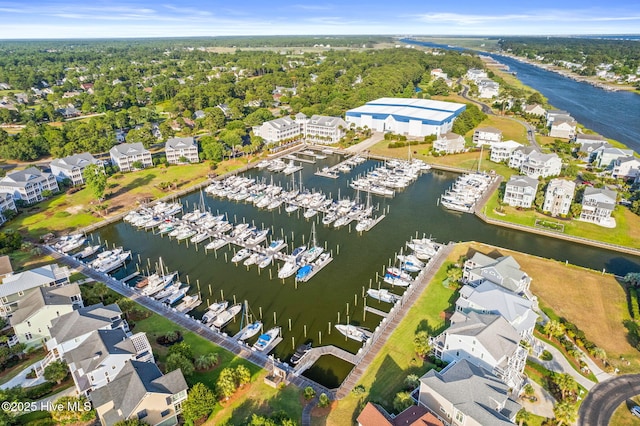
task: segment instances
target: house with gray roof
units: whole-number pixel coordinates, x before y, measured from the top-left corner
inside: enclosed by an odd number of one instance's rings
[[[113,165],[117,166],[122,171],[132,171],[134,168],[134,163],[140,163],[143,168],[153,166],[151,152],[145,149],[142,143],[138,142],[136,143],[125,143],[113,146],[110,151],[110,157]]]
[[[502,141],[502,131],[496,128],[492,127],[483,127],[475,130],[473,136],[473,141],[477,146],[486,145],[491,145]]]
[[[44,287],[61,286],[69,283],[69,271],[66,266],[60,267],[55,264],[51,264],[17,273],[11,273],[4,277],[0,286],[0,317],[6,317],[12,313],[17,307],[18,301],[25,296],[32,290],[39,287]]]
[[[551,123],[549,132],[549,136],[558,138],[571,139],[575,137],[577,122],[571,118],[558,118]]]
[[[313,115],[309,118],[299,112],[296,116],[296,122],[300,123],[302,128],[302,133],[308,142],[324,144],[329,144],[338,142],[344,135],[349,126],[341,117]]]
[[[507,204],[513,207],[531,208],[535,199],[538,187],[538,180],[525,176],[513,175],[506,184],[503,199],[503,203]]]
[[[7,173],[0,181],[0,192],[10,192],[15,200],[21,200],[28,204],[32,204],[44,200],[42,193],[45,191],[58,192],[59,188],[55,177],[50,173],[43,172],[35,167],[30,167],[26,169]]]
[[[614,166],[616,160],[633,156],[634,154],[633,150],[629,149],[625,149],[617,148],[610,146],[602,146],[592,152],[593,159],[593,163],[596,167],[601,168],[610,168]]]
[[[85,168],[89,165],[93,164],[104,170],[104,165],[103,161],[95,158],[89,153],[82,153],[58,159],[54,159],[50,164],[51,172],[58,181],[62,181],[69,178],[74,186],[84,184],[84,180],[83,173]]]
[[[459,153],[464,151],[465,147],[465,141],[462,136],[452,132],[448,132],[440,135],[438,139],[433,142],[433,150],[440,153],[448,154]]]
[[[276,143],[281,141],[298,137],[302,135],[301,123],[300,123],[288,116],[284,116],[276,119],[265,122],[262,125],[253,127],[254,134],[263,138],[266,143]]]
[[[186,162],[191,163],[199,163],[198,144],[193,137],[185,137],[183,138],[172,138],[168,139],[165,145],[165,150],[167,162],[170,164],[179,164],[182,160],[186,159]]]
[[[546,113],[546,117],[547,125],[550,126],[554,121],[559,119],[562,120],[573,120],[569,112],[562,110],[548,110]]]
[[[12,193],[4,191],[0,191],[0,224],[4,223],[7,220],[3,212],[10,211],[17,212],[17,208]]]
[[[535,116],[546,116],[547,111],[539,104],[530,104],[532,105],[528,105],[524,106],[523,110],[525,114],[527,114]]]
[[[49,331],[51,338],[46,342],[45,346],[48,354],[36,369],[36,373],[40,374],[53,361],[61,360],[64,354],[80,346],[89,336],[94,330],[111,330],[121,328],[128,336],[130,332],[127,322],[122,317],[122,312],[116,303],[105,306],[101,303],[78,309],[54,319]]]
[[[462,283],[477,286],[486,281],[491,282],[519,294],[526,292],[530,286],[531,279],[525,272],[520,269],[520,266],[512,256],[502,256],[495,259],[479,252],[477,252],[463,264],[463,274]]]
[[[556,178],[558,179],[552,179],[547,186],[543,207],[542,211],[554,217],[559,216],[567,216],[570,211],[572,201],[574,196],[576,184],[572,181]]]
[[[523,340],[530,342],[533,340],[533,332],[538,315],[533,310],[534,303],[523,296],[516,294],[488,281],[486,281],[475,287],[468,285],[463,286],[459,292],[460,297],[456,301],[456,311],[466,315],[472,312],[483,314],[491,314],[500,315],[506,319],[514,328]]]
[[[607,143],[607,139],[603,136],[598,134],[592,134],[578,133],[575,137],[575,143],[576,143],[582,146],[585,145],[594,144]]]
[[[517,149],[524,146],[519,143],[512,140],[502,142],[495,142],[490,144],[490,160],[494,162],[508,162],[510,158],[512,153]]]
[[[521,337],[514,327],[501,315],[487,314],[482,314],[472,311],[466,314],[455,312],[451,318],[451,324],[443,333],[430,339],[433,354],[438,358],[449,363],[461,360],[466,360],[489,371],[513,389],[519,390],[524,383],[524,372],[528,350],[520,345]]]
[[[536,148],[529,146],[521,146],[511,151],[511,156],[510,154],[508,165],[510,168],[519,169],[524,162],[527,158],[532,152],[536,152]]]
[[[103,386],[115,379],[118,374],[129,361],[152,362],[154,361],[151,347],[145,333],[138,333],[130,337],[120,327],[115,329],[102,329],[91,332],[81,345],[65,353],[63,359],[68,365],[78,393],[86,395],[90,392]]]
[[[618,179],[632,180],[637,178],[640,174],[640,159],[631,155],[630,157],[626,157],[615,160],[613,164],[612,177]]]
[[[546,177],[559,175],[562,168],[562,161],[559,156],[555,153],[544,154],[534,150],[528,154],[522,163],[519,168],[521,174],[537,179],[540,177]]]
[[[130,419],[138,419],[150,425],[172,426],[178,423],[177,415],[182,412],[182,403],[187,397],[188,387],[180,368],[164,375],[154,363],[133,361],[127,362],[113,381],[88,394],[103,426],[109,426],[119,421]]]
[[[446,367],[439,372],[433,369],[420,378],[419,403],[427,408],[442,421],[447,425],[476,426],[512,426],[515,422],[516,415],[521,407],[513,398],[508,386],[502,383],[499,378],[487,371],[465,360],[461,360]]]
[[[587,187],[584,192],[580,220],[595,223],[602,226],[609,227],[616,227],[615,219],[611,217],[616,205],[617,193],[611,189],[601,188]]]
[[[55,287],[39,287],[29,292],[24,298],[20,299],[15,310],[9,318],[12,327],[19,342],[31,347],[39,347],[50,338],[50,328],[53,320],[83,306],[80,290],[76,283],[63,286]]]
[[[485,98],[489,99],[491,98],[498,97],[499,93],[499,83],[496,82],[488,78],[482,78],[477,81],[478,93],[478,98]]]

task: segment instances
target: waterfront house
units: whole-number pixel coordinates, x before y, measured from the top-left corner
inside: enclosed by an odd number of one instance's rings
[[[523,372],[525,367],[528,350],[520,344],[521,337],[514,327],[501,315],[481,314],[472,311],[467,314],[456,312],[452,315],[450,326],[439,335],[430,339],[433,354],[437,358],[449,363],[465,360],[492,373],[512,389],[518,390],[522,387],[524,380]]]
[[[517,149],[523,147],[523,145],[512,140],[501,142],[495,142],[490,144],[491,151],[490,152],[490,160],[497,163],[504,162],[508,162],[513,152]]]
[[[138,333],[129,337],[121,328],[97,330],[90,333],[81,345],[65,353],[63,359],[68,366],[76,387],[77,394],[86,395],[114,380],[127,363],[131,361],[148,362],[154,361],[151,347],[145,333]]]
[[[522,146],[513,150],[510,155],[508,165],[510,168],[519,169],[526,159],[530,153],[537,151],[534,147],[528,146]]]
[[[521,174],[528,176],[535,179],[542,177],[556,176],[560,174],[562,167],[562,161],[556,153],[545,154],[534,150],[528,154],[522,163],[519,168]]]
[[[439,372],[433,369],[420,378],[419,403],[427,408],[442,421],[447,425],[472,426],[512,426],[515,422],[516,415],[522,407],[513,398],[509,387],[501,382],[497,377],[484,369],[464,360],[461,360],[446,367]]]
[[[611,147],[613,146],[606,142],[598,142],[592,143],[588,142],[583,142],[577,149],[578,153],[578,157],[583,161],[587,163],[592,163],[595,159],[597,152],[602,149]]]
[[[74,284],[57,287],[39,287],[31,291],[17,303],[17,308],[9,318],[11,325],[19,342],[24,344],[28,347],[38,347],[51,337],[49,330],[53,320],[83,306],[79,286]]]
[[[0,191],[0,224],[4,223],[6,220],[5,216],[3,212],[10,210],[17,212],[17,208],[14,201],[12,193],[4,191]]]
[[[52,173],[58,181],[62,181],[66,179],[70,180],[74,186],[85,184],[83,174],[84,170],[88,165],[93,164],[99,166],[104,172],[104,165],[103,161],[96,159],[89,153],[82,153],[80,154],[73,155],[58,159],[54,159],[50,164],[50,168]]]
[[[178,415],[182,410],[182,403],[186,400],[188,387],[180,368],[163,375],[155,363],[147,362],[131,361],[126,363],[118,375],[111,382],[89,394],[91,400],[102,426],[109,426],[128,419],[137,419],[151,425],[172,426],[178,424]]]
[[[629,157],[634,155],[633,150],[629,149],[623,149],[610,146],[604,146],[594,150],[592,154],[594,158],[593,163],[596,167],[601,168],[609,168],[613,167],[616,160]]]
[[[525,176],[513,175],[505,186],[505,190],[503,199],[503,203],[507,204],[513,207],[530,208],[532,206],[536,196],[538,185],[538,180]]]
[[[559,138],[571,139],[575,137],[576,127],[577,123],[572,119],[557,119],[552,122],[550,127],[549,136]]]
[[[32,290],[39,287],[47,287],[60,286],[69,284],[69,271],[66,266],[62,267],[52,264],[5,276],[0,287],[0,317],[8,317],[17,307],[17,302]]]
[[[302,133],[300,123],[288,116],[283,117],[265,122],[262,125],[253,127],[254,134],[263,138],[266,143],[276,143],[280,141],[300,137]]]
[[[592,222],[602,226],[615,227],[615,220],[611,216],[615,207],[617,195],[615,191],[604,188],[587,187],[584,192],[580,220]]]
[[[499,84],[496,82],[488,78],[482,78],[477,82],[478,92],[479,92],[478,97],[480,98],[489,99],[498,97],[499,93]]]
[[[465,141],[462,136],[451,132],[447,132],[449,133],[441,134],[437,140],[433,142],[433,150],[439,153],[450,154],[459,153],[464,151],[465,147]]]
[[[547,111],[540,105],[538,104],[534,104],[530,105],[526,105],[524,108],[524,113],[529,115],[538,116],[546,116]]]
[[[569,214],[576,186],[575,182],[559,178],[555,179],[552,179],[547,186],[543,207],[543,212],[547,213],[554,217],[559,216],[566,216]]]
[[[41,372],[50,363],[54,361],[61,360],[64,354],[78,347],[88,338],[90,334],[96,330],[107,330],[122,329],[128,336],[130,332],[127,322],[122,317],[122,312],[116,303],[105,306],[101,303],[78,309],[54,319],[49,331],[51,337],[45,344],[48,354],[36,370]]]
[[[559,119],[564,120],[569,120],[569,121],[573,120],[573,119],[570,114],[566,111],[560,110],[548,110],[546,114],[546,118],[547,124],[550,127],[554,121]]]
[[[612,177],[618,179],[633,180],[640,176],[640,159],[632,156],[628,157],[618,158],[613,164]]]
[[[480,79],[487,78],[488,76],[485,70],[472,68],[467,71],[467,72],[465,76],[468,80],[472,81],[477,84]]]
[[[525,272],[520,269],[520,266],[512,256],[502,256],[495,259],[481,253],[477,252],[463,264],[463,274],[462,283],[477,286],[486,281],[489,281],[518,294],[524,293],[528,291],[531,279]]]
[[[473,141],[477,146],[484,145],[493,145],[502,141],[502,131],[496,128],[490,127],[484,127],[474,130]]]
[[[607,143],[607,139],[599,134],[590,134],[578,133],[575,137],[575,143],[580,145],[581,147],[585,145],[598,144]],[[585,149],[584,152],[588,152]]]
[[[165,150],[167,162],[170,164],[179,164],[184,157],[187,163],[199,163],[198,148],[198,144],[193,137],[185,137],[183,138],[172,138],[168,139],[165,145]]]
[[[475,287],[468,285],[464,285],[460,290],[459,297],[456,302],[456,312],[466,315],[472,312],[483,314],[491,314],[500,315],[511,324],[518,333],[523,341],[533,342],[533,332],[538,316],[533,309],[533,302],[526,298],[510,291],[491,282],[486,281]]]
[[[132,171],[134,168],[134,163],[140,163],[143,169],[144,168],[152,166],[152,159],[150,151],[144,148],[143,144],[139,142],[135,143],[125,143],[112,147],[110,151],[110,157],[113,165],[117,166],[122,171]]]
[[[42,193],[45,191],[58,192],[59,188],[55,177],[50,173],[43,172],[35,167],[30,167],[23,170],[7,173],[0,181],[0,192],[10,192],[15,200],[21,200],[27,204],[31,204],[44,200]]]
[[[425,407],[421,405],[412,405],[397,415],[393,415],[387,412],[382,406],[368,402],[356,420],[359,426],[444,426],[444,423],[440,420]]]
[[[338,142],[344,135],[349,126],[342,118],[328,116],[314,115],[309,118],[301,112],[295,115],[295,121],[301,125],[301,129],[306,141],[314,143],[329,144]]]

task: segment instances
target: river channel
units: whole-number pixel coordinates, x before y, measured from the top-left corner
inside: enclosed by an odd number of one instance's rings
[[[617,274],[640,270],[640,258],[489,225],[470,214],[453,213],[437,205],[437,199],[453,182],[457,175],[452,173],[430,170],[393,198],[372,196],[372,203],[382,211],[388,209],[387,217],[367,233],[360,235],[355,231],[355,226],[337,229],[322,225],[320,214],[315,218],[318,241],[333,252],[334,260],[310,280],[295,287],[293,277],[284,281],[277,278],[277,265],[262,269],[259,275],[256,267],[237,266],[230,262],[234,249],[230,247],[206,254],[202,242],[199,247],[138,229],[124,222],[109,225],[95,232],[92,238],[113,245],[120,245],[133,252],[133,261],[114,275],[120,279],[136,270],[136,266],[145,270],[150,263],[152,271],[160,256],[168,269],[180,271],[182,281],[191,283],[190,295],[200,291],[204,303],[191,314],[199,318],[209,304],[221,299],[242,301],[246,300],[254,317],[262,316],[266,330],[275,324],[282,327],[284,341],[275,348],[274,355],[283,360],[293,353],[294,347],[306,341],[312,341],[314,346],[332,344],[354,353],[360,348],[360,344],[346,339],[332,327],[338,322],[350,322],[363,325],[373,330],[382,318],[368,312],[363,321],[362,292],[371,282],[377,287],[376,277],[411,236],[426,234],[443,243],[472,240],[572,263],[598,270],[604,269]],[[299,213],[259,210],[253,204],[220,199],[195,192],[181,199],[186,211],[191,211],[201,198],[211,212],[226,213],[230,221],[253,223],[259,227],[270,227],[274,238],[287,237],[289,246],[287,252],[309,240],[312,224]],[[334,180],[314,175],[314,171],[324,166],[338,163],[342,159],[337,155],[331,155],[315,164],[304,164],[304,168],[294,179],[303,181],[305,188],[320,190],[334,198],[355,197],[355,192],[348,185],[349,180],[377,165],[377,161],[369,160]],[[351,368],[351,364],[324,357],[306,375],[330,387],[338,385]],[[253,169],[247,175],[286,185],[291,185],[291,177]],[[388,312],[390,305],[370,300],[369,305]],[[227,326],[227,333],[236,333],[241,326],[239,322]],[[391,289],[401,295],[403,289]]]

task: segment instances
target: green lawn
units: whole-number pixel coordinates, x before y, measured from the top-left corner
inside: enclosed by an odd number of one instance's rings
[[[7,370],[0,371],[0,385],[5,383],[12,379],[29,366],[45,357],[44,350],[40,349],[31,354],[28,358],[24,359],[13,367]]]
[[[558,222],[564,225],[564,234],[633,248],[640,248],[640,219],[626,208],[618,205],[614,211],[613,216],[616,220],[617,226],[613,229],[607,228],[591,223],[574,220],[563,220],[546,216],[532,209],[526,210],[518,210],[512,207],[504,206],[504,215],[496,213],[495,209],[499,206],[497,190],[489,199],[484,210],[487,217],[521,225],[533,227],[537,218],[554,222]]]
[[[636,396],[629,401],[621,404],[616,410],[610,420],[609,426],[630,426],[637,425],[639,421],[637,417],[633,416],[630,411],[633,406],[633,404],[640,405],[640,396]]]
[[[369,401],[380,403],[389,411],[393,411],[393,400],[397,392],[402,391],[404,387],[403,383],[407,375],[414,374],[421,376],[434,366],[424,361],[415,355],[413,340],[416,331],[427,330],[430,335],[437,335],[446,328],[443,312],[451,308],[457,296],[453,289],[443,286],[442,282],[446,279],[446,268],[461,255],[456,252],[448,260],[438,272],[423,293],[419,295],[414,305],[369,366],[358,384],[364,386],[366,392],[362,395],[351,394],[339,401],[326,420],[317,419],[316,424],[339,425],[350,424],[354,422],[365,403]]]

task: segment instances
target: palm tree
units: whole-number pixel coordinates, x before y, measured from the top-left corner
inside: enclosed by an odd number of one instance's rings
[[[595,347],[594,349],[593,347],[592,353],[595,358],[600,360],[604,362],[605,360],[606,362],[607,356],[606,351],[600,347]]]
[[[548,338],[551,338],[552,336],[557,337],[562,334],[564,333],[564,328],[562,324],[558,321],[554,320],[550,320],[545,324],[544,329],[545,333],[547,334]]]
[[[557,385],[561,392],[562,400],[566,400],[565,399],[568,393],[573,393],[577,392],[578,388],[578,384],[575,380],[570,374],[566,373],[560,374],[554,374],[553,379],[554,383]]]
[[[556,404],[553,409],[555,418],[558,422],[558,426],[565,424],[571,424],[575,422],[577,417],[577,406],[574,404],[567,401],[563,401]]]
[[[415,352],[421,357],[425,357],[431,350],[431,346],[429,342],[429,334],[425,331],[420,331],[415,334],[414,340],[414,344]]]
[[[104,305],[104,299],[107,294],[108,294],[109,290],[107,286],[103,283],[99,282],[96,282],[92,287],[93,291],[96,296],[100,298],[100,300]]]

